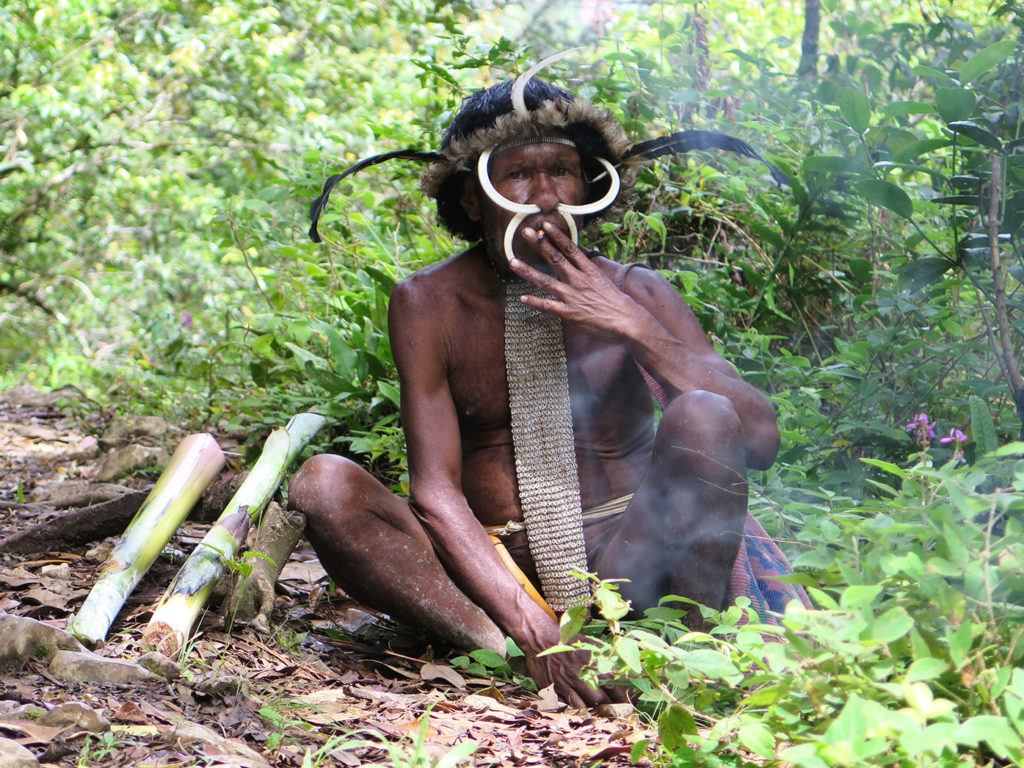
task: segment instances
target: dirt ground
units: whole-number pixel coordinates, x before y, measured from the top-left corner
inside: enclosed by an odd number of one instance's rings
[[[311,550],[303,544],[292,556],[278,583],[274,621],[268,634],[236,628],[230,633],[214,610],[206,614],[192,643],[176,658],[178,677],[136,684],[66,683],[37,658],[0,678],[0,740],[18,741],[44,766],[352,766],[372,764],[430,766],[445,758],[473,765],[533,766],[631,765],[631,753],[644,765],[644,742],[654,736],[639,714],[567,710],[544,691],[539,695],[512,678],[460,662],[458,652],[439,646],[334,592]],[[34,551],[15,554],[4,548],[5,539],[91,503],[149,489],[158,474],[156,469],[103,478],[114,447],[108,444],[110,419],[72,392],[60,397],[20,388],[0,394],[0,615],[23,616],[63,629],[91,589],[99,563],[117,538],[77,543],[51,539]],[[184,558],[208,527],[192,520],[187,521],[126,603],[98,654],[106,658],[134,660],[149,650],[140,646],[143,626]],[[40,714],[77,701],[100,716],[99,725],[79,721],[45,726]],[[182,434],[148,428],[130,439],[155,455],[172,451]],[[241,470],[236,441],[218,434],[221,445]]]

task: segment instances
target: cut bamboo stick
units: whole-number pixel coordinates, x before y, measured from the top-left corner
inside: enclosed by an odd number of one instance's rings
[[[246,479],[229,502],[219,519],[191,554],[162,598],[143,634],[145,643],[168,655],[176,653],[186,641],[215,584],[223,573],[227,562],[233,559],[243,544],[251,524],[256,522],[280,485],[289,466],[326,422],[325,417],[312,413],[303,413],[293,417],[285,427],[275,429],[267,439],[259,458]]]
[[[110,627],[127,598],[208,486],[224,466],[225,458],[215,439],[207,433],[189,435],[179,445],[168,464],[108,558],[99,569],[99,577],[78,613],[69,622],[67,630],[88,645],[95,646],[103,642]]]

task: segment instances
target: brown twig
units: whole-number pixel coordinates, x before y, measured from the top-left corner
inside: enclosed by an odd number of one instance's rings
[[[993,281],[993,300],[999,334],[999,346],[996,353],[1001,357],[1003,369],[1010,391],[1020,413],[1024,388],[1024,379],[1021,375],[1012,344],[1012,338],[1008,316],[1004,273],[1001,261],[999,236],[1000,224],[1000,209],[1002,186],[1002,156],[994,152],[990,157],[992,163],[987,224]],[[1024,425],[1022,425],[1022,439],[1024,439]]]

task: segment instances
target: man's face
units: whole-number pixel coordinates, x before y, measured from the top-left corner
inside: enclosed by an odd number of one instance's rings
[[[543,223],[550,223],[568,234],[568,227],[561,213],[557,211],[558,204],[578,205],[584,203],[587,190],[579,154],[573,147],[555,143],[536,143],[509,149],[491,157],[489,164],[490,178],[496,190],[505,198],[513,202],[538,205],[540,213],[528,215],[520,225],[513,240],[513,251],[517,257],[538,268],[548,268],[534,242],[523,238],[522,229],[528,226],[538,231]],[[485,195],[475,180],[467,189],[462,204],[472,220],[481,222],[488,255],[501,274],[509,274],[503,244],[506,229],[514,214],[500,207]]]

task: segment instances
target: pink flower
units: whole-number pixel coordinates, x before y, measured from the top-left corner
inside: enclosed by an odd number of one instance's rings
[[[912,421],[906,425],[905,429],[909,432],[913,433],[918,442],[923,443],[935,437],[935,430],[934,432],[935,423],[931,422],[926,414],[922,412],[916,415]]]
[[[193,323],[193,316],[188,312],[186,311],[181,313],[181,327],[188,329],[192,327]]]
[[[952,443],[960,444],[966,442],[968,439],[966,434],[957,428],[952,428],[947,436],[940,438],[939,442],[943,445],[948,445]]]

